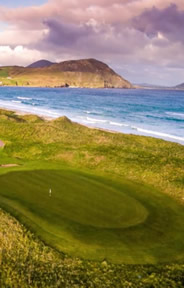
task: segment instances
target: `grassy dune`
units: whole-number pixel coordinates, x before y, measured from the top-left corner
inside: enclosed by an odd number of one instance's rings
[[[85,259],[82,265],[93,274],[93,286],[83,286],[87,287],[104,287],[95,283],[95,277],[99,278],[98,264],[88,264],[88,260],[96,261],[92,263],[109,263],[150,264],[175,262],[182,263],[184,256],[184,249],[183,245],[184,231],[183,225],[184,219],[183,199],[184,195],[184,146],[147,137],[110,133],[85,127],[70,121],[65,117],[52,121],[46,121],[34,115],[19,116],[12,112],[0,110],[0,138],[6,145],[0,149],[0,164],[17,164],[17,167],[0,167],[0,207],[13,215],[39,238],[46,243],[67,255],[73,256],[69,261],[75,261],[76,257]],[[165,275],[159,287],[182,287],[182,279],[181,265],[173,264],[172,268],[159,265],[156,274]],[[106,281],[107,281],[111,269],[125,280],[126,278],[122,271],[126,271],[134,283],[137,283],[132,272],[139,268],[109,264]],[[178,276],[170,285],[171,273],[166,277],[168,269],[177,269]],[[142,271],[154,271],[155,267],[141,266]],[[111,282],[111,286],[106,285],[105,287],[129,287],[120,285]],[[48,197],[50,186],[52,190],[52,196]],[[82,278],[83,273],[78,271],[78,276]],[[154,283],[155,279],[151,279],[148,283]],[[82,286],[62,286],[65,287],[83,287]],[[153,287],[146,284],[142,287]],[[74,264],[73,269],[75,274],[76,268]],[[97,269],[96,275],[93,269]],[[54,263],[52,259],[50,263]],[[176,282],[178,286],[174,286]]]

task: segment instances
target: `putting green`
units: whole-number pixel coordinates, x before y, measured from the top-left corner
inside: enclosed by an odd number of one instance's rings
[[[110,261],[118,263],[153,263],[180,260],[184,259],[184,247],[183,243],[184,235],[184,214],[183,207],[167,196],[160,193],[149,187],[145,187],[125,181],[118,182],[109,180],[106,178],[89,175],[78,171],[64,170],[45,170],[23,171],[11,172],[0,176],[0,202],[2,207],[13,214],[21,221],[25,224],[47,243],[68,254],[85,258],[100,260],[107,259]],[[51,196],[49,193],[50,187],[52,191]]]

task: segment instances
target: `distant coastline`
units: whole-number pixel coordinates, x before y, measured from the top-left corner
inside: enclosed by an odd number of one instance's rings
[[[178,86],[174,87],[170,87],[156,86],[152,85],[148,86],[150,85],[146,86],[142,85],[142,86],[138,84],[134,84],[134,89],[138,89],[151,90],[171,90],[180,91],[184,91],[184,88],[176,87]]]
[[[126,89],[143,90],[157,90],[174,91],[184,91],[184,88],[170,87],[163,87],[145,86],[138,85],[136,84],[131,87],[132,88],[127,88],[109,87],[92,87],[68,86],[43,86],[25,85],[1,85],[0,83],[0,88],[3,87],[7,87],[17,88],[15,87],[22,88],[42,88],[59,89],[68,89],[66,88],[75,89]]]
[[[96,59],[90,58],[91,59],[69,60],[58,63],[54,63],[47,60],[39,60],[25,67],[21,66],[0,66],[0,87],[20,87],[43,88],[90,88],[103,89],[101,88],[110,89],[124,89],[169,90],[184,90],[184,83],[174,86],[168,87],[170,86],[155,85],[147,83],[137,83],[133,84],[117,73],[106,64]]]
[[[5,86],[21,86],[58,88],[69,87],[92,88],[117,88],[128,89],[133,88],[133,85],[127,80],[118,74],[111,68],[106,64],[98,60],[94,59],[83,59],[79,60],[71,60],[58,63],[52,63],[47,60],[41,60],[34,63],[26,67],[14,66],[0,67],[0,85]]]

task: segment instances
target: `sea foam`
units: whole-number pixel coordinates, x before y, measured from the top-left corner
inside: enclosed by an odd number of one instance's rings
[[[134,129],[138,131],[139,132],[145,133],[151,135],[149,134],[154,135],[160,138],[161,136],[161,138],[165,137],[163,138],[168,138],[170,139],[182,141],[184,142],[184,137],[181,137],[169,134],[156,131],[155,131],[144,129],[137,127],[132,127],[132,129]]]
[[[24,97],[19,97],[21,96],[17,97],[17,99],[24,100],[32,100],[32,98]]]
[[[166,114],[171,116],[178,117],[184,119],[184,113],[170,112],[166,112]]]

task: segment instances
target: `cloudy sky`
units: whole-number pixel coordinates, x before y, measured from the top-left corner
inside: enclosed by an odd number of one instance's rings
[[[124,77],[134,83],[148,83],[166,85],[174,85],[184,82],[184,0],[178,0],[64,0],[0,0],[0,65],[27,65],[39,59],[46,59],[59,62],[67,59],[94,58],[104,61],[108,64]]]

